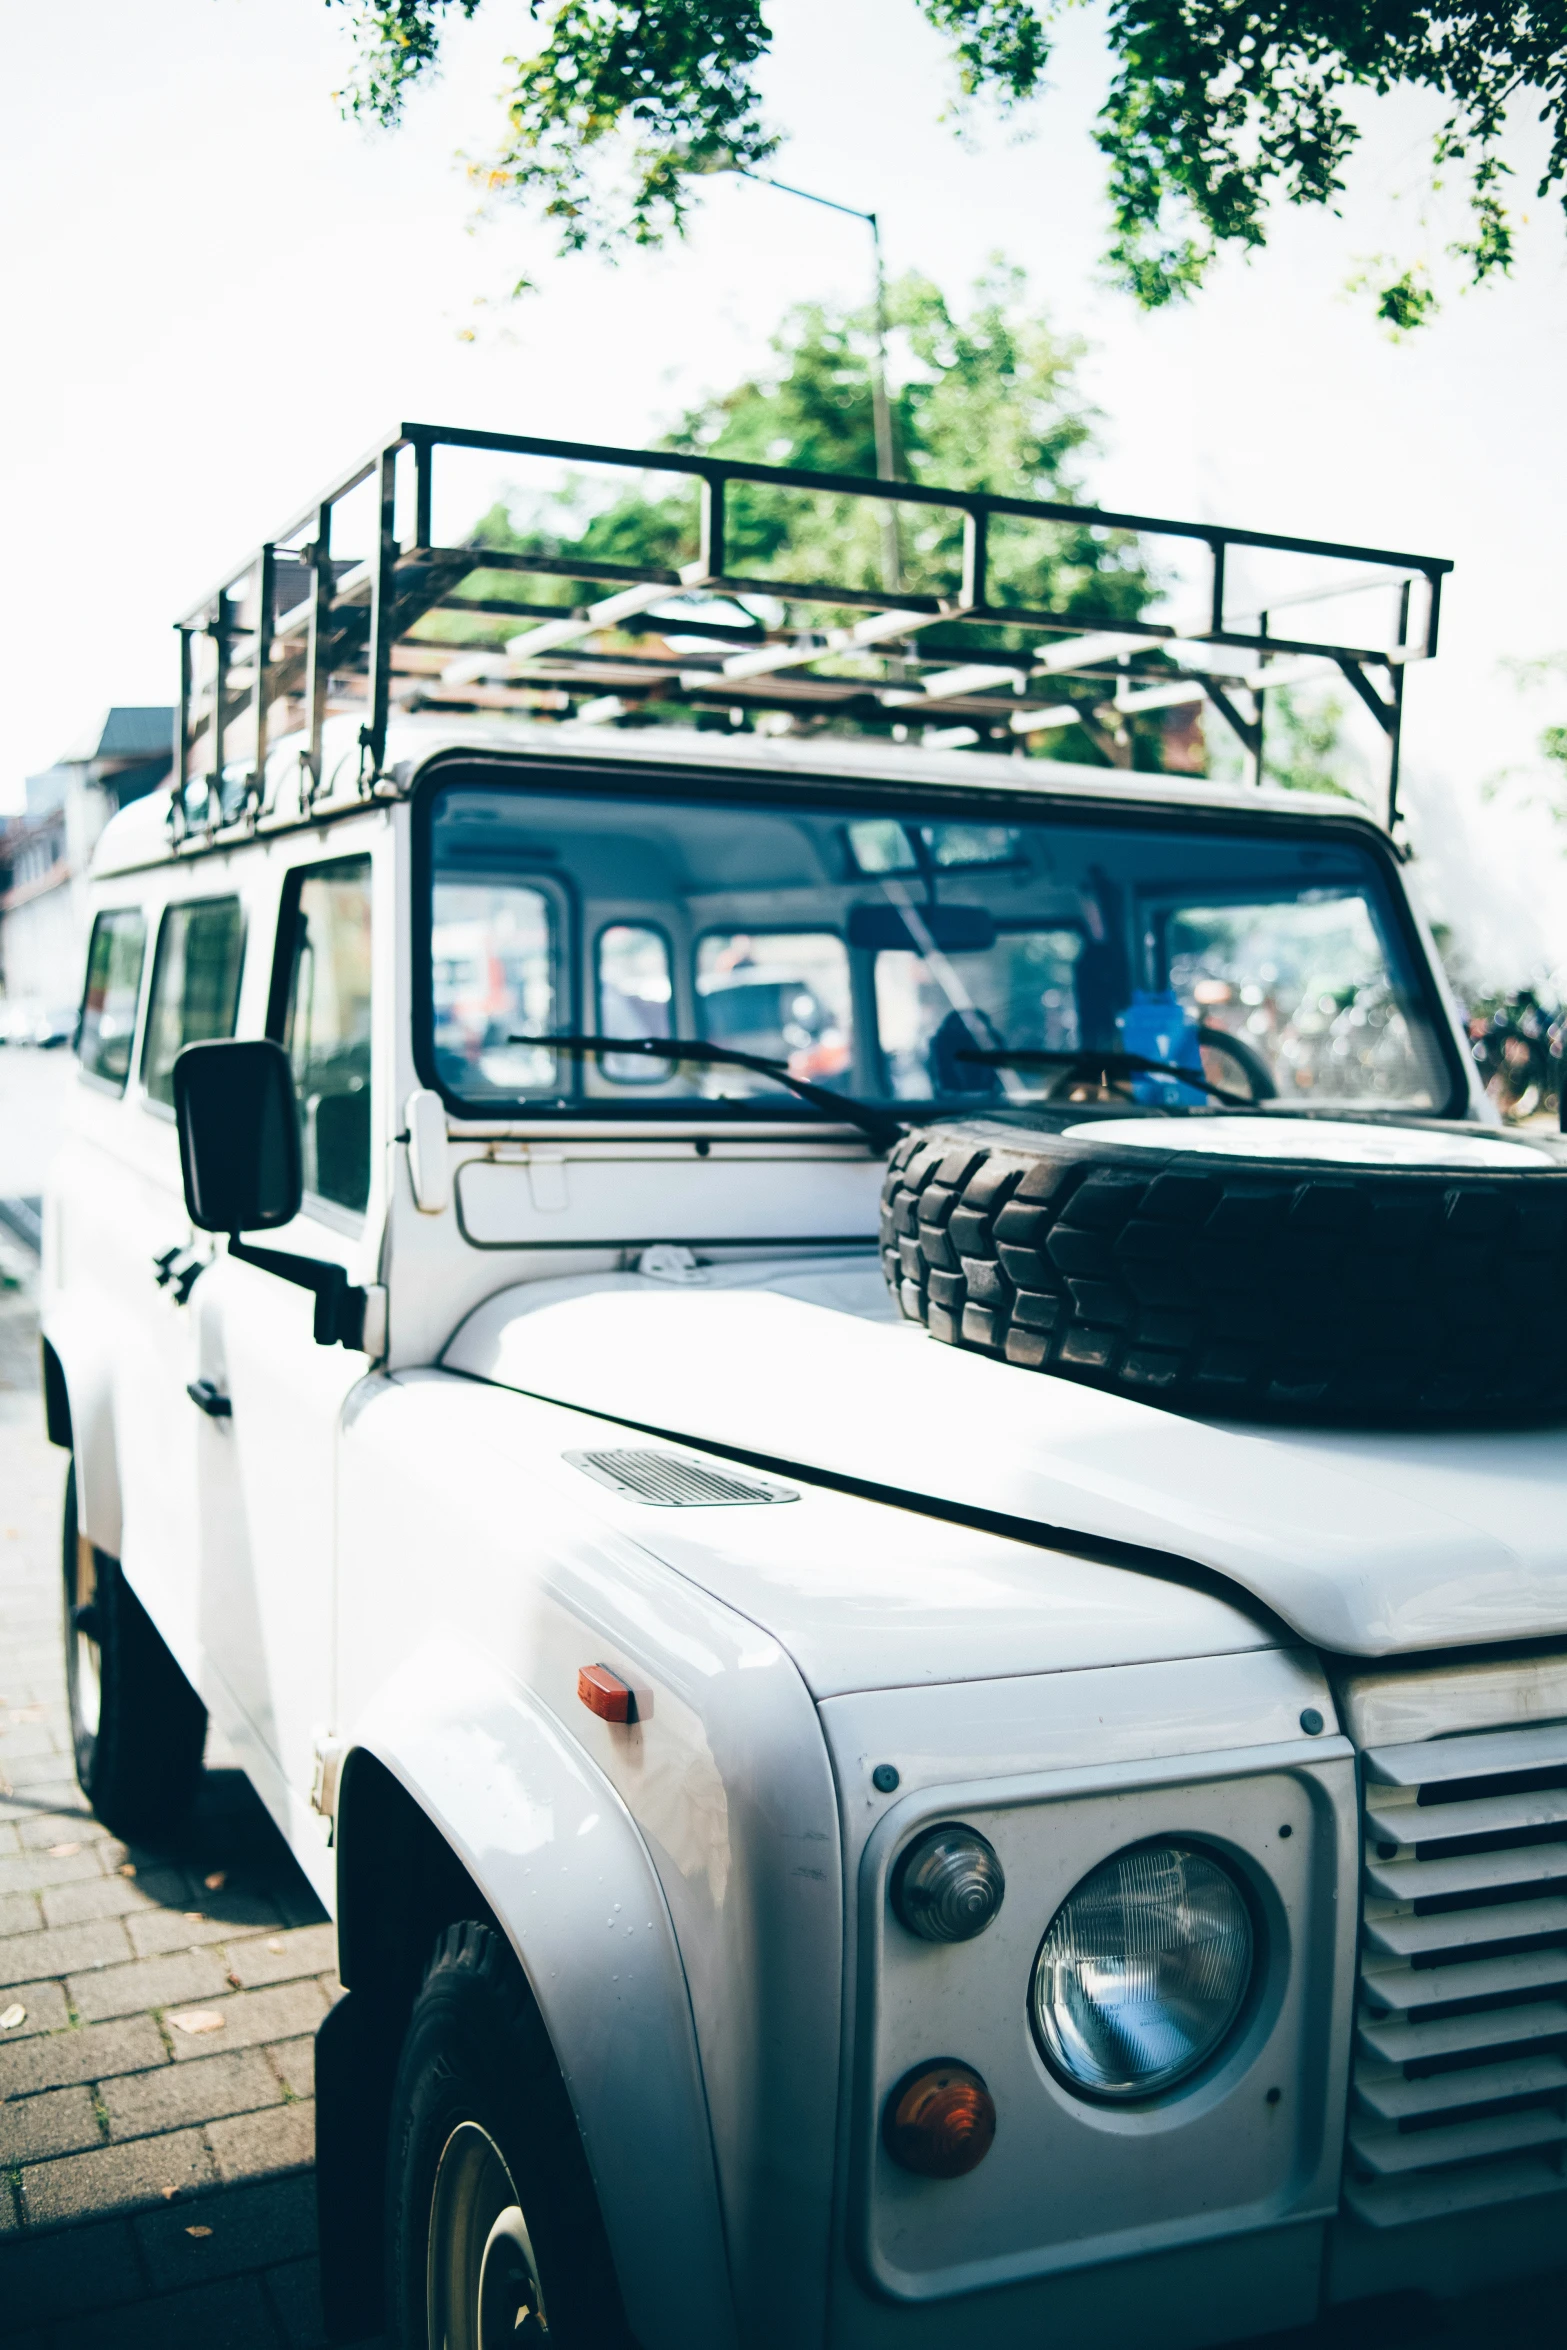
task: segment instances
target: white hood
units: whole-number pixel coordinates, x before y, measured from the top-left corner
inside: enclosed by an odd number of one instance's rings
[[[1567,1437],[1560,1431],[1395,1435],[1245,1429],[1204,1423],[949,1347],[875,1313],[879,1274],[751,1268],[716,1271],[688,1287],[630,1275],[531,1284],[505,1291],[470,1316],[443,1353],[445,1367],[700,1445],[715,1445],[878,1487],[1181,1557],[1214,1570],[1255,1596],[1313,1645],[1362,1656],[1567,1634]]]

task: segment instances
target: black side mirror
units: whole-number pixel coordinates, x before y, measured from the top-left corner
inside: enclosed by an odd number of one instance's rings
[[[193,1224],[205,1231],[230,1234],[271,1229],[291,1222],[302,1202],[302,1164],[292,1072],[285,1050],[275,1041],[223,1039],[192,1044],[182,1049],[173,1066],[173,1086],[186,1206]]]

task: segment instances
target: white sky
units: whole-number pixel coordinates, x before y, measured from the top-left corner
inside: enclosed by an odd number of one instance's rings
[[[318,0],[61,0],[10,15],[0,146],[3,295],[10,357],[0,384],[0,494],[7,523],[0,809],[109,703],[173,699],[173,617],[383,429],[402,416],[637,443],[691,399],[753,367],[787,304],[810,295],[862,298],[869,260],[860,226],[743,182],[717,181],[690,244],[664,256],[552,264],[547,238],[518,215],[476,233],[456,150],[485,148],[507,49],[529,39],[523,0],[488,0],[396,137],[368,136],[343,124],[329,95],[347,73],[347,23]],[[1087,135],[1107,70],[1093,9],[1064,17],[1052,95],[1031,115],[1027,142],[990,129],[965,149],[937,119],[950,91],[942,50],[907,0],[775,0],[770,108],[793,136],[773,167],[784,177],[882,213],[891,269],[919,267],[958,295],[996,250],[1021,263],[1056,324],[1095,346],[1085,379],[1106,420],[1088,488],[1102,503],[1453,556],[1439,663],[1409,678],[1405,774],[1435,895],[1499,978],[1567,960],[1567,861],[1543,816],[1480,807],[1480,782],[1504,765],[1529,769],[1539,727],[1567,714],[1567,685],[1522,697],[1499,665],[1567,648],[1560,522],[1567,505],[1567,241],[1559,209],[1514,189],[1530,220],[1514,282],[1451,301],[1434,327],[1395,346],[1344,287],[1360,256],[1422,248],[1417,182],[1428,112],[1402,97],[1373,107],[1344,222],[1322,214],[1282,216],[1261,260],[1228,262],[1195,305],[1147,319],[1098,284],[1103,171]],[[545,290],[517,309],[475,308],[527,271]],[[1541,148],[1526,124],[1519,158]]]

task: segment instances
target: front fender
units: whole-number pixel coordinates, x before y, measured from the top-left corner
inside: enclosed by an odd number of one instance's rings
[[[474,1649],[455,1640],[432,1644],[408,1660],[366,1709],[353,1742],[399,1780],[480,1888],[525,1970],[572,2100],[598,2192],[632,2331],[646,2350],[729,2350],[737,2339],[707,2106],[686,1978],[664,1896],[642,1837],[613,1787],[551,1718]],[[344,1913],[345,1978],[356,1982],[353,1918]]]
[[[42,1320],[43,1341],[58,1365],[68,1409],[68,1431],[59,1428],[54,1374],[46,1375],[50,1439],[69,1442],[76,1467],[78,1516],[81,1531],[99,1549],[118,1559],[122,1549],[122,1501],[113,1404],[112,1358],[103,1316],[78,1300],[58,1294],[46,1306]]]

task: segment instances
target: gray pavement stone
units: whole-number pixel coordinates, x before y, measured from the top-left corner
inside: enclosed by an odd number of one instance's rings
[[[18,1761],[43,1756],[58,1758],[65,1752],[64,1744],[47,1720],[17,1719],[13,1711],[9,1722],[0,1722],[0,1764],[14,1777],[13,1765]]]
[[[0,2099],[17,2098],[78,2082],[103,2081],[113,2076],[169,2064],[161,2031],[151,2016],[139,2015],[112,2023],[46,2034],[12,2043],[0,2041]]]
[[[108,2145],[22,2170],[23,2207],[28,2226],[45,2226],[158,2203],[211,2183],[214,2173],[213,2161],[198,2131],[188,2129],[122,2145]]]
[[[19,1934],[36,1932],[45,1922],[38,1896],[30,1892],[0,1893],[0,1937],[9,1937]]]
[[[37,2162],[101,2145],[102,2136],[90,2091],[84,2086],[63,2088],[24,2098],[10,2099],[0,2106],[0,2168]]]
[[[202,2005],[224,2015],[224,2028],[221,2042],[217,2034],[188,2041],[176,2032],[171,2036],[176,2062],[187,2062],[219,2052],[213,2042],[224,2048],[251,2046],[313,2033],[329,2005],[317,1979],[311,1979],[202,2001]]]
[[[21,1981],[121,1965],[133,1955],[122,1922],[116,1918],[100,1918],[57,1929],[41,1929],[0,1939],[0,1989]]]
[[[116,1874],[101,1878],[95,1871],[92,1877],[46,1888],[40,1895],[45,1924],[58,1928],[96,1918],[119,1917],[153,1907],[193,1905],[193,1896],[182,1872],[167,1870],[140,1874],[133,1881]]]
[[[246,1989],[282,1982],[335,1969],[337,1961],[335,1926],[323,1924],[228,1943],[230,1966]]]
[[[8,1857],[20,1850],[20,1842],[12,1822],[0,1822],[0,1857]]]
[[[92,1816],[78,1794],[76,1802],[47,1812],[40,1812],[18,1822],[22,1843],[25,1848],[41,1851],[61,1842],[74,1841],[83,1846],[112,1844],[110,1832]]]
[[[29,1891],[87,1881],[102,1882],[102,1872],[94,1847],[85,1843],[78,1843],[75,1850],[53,1857],[44,1849],[22,1846],[18,1837],[16,1851],[0,1858],[0,1893]],[[9,1823],[14,1835],[16,1823]],[[74,1843],[75,1839],[54,1839]]]
[[[314,2159],[314,2101],[297,2101],[211,2123],[205,2133],[221,2176],[227,2183],[310,2167]]]
[[[143,2010],[210,2002],[214,1994],[228,1989],[224,1964],[209,1950],[188,1948],[161,1957],[146,1959],[70,1978],[70,1995],[84,2021],[98,2021]]]
[[[150,1911],[126,1917],[124,1923],[130,1943],[138,1957],[160,1956],[172,1950],[226,1945],[234,1931],[232,1927],[197,1909],[170,1908]]]
[[[137,2245],[153,2290],[163,2292],[181,2285],[297,2260],[315,2249],[314,2183],[310,2177],[293,2176],[204,2194],[166,2210],[154,2209],[139,2215],[133,2223]],[[206,2225],[211,2233],[198,2239],[187,2233],[191,2225]]]
[[[260,2048],[208,2058],[185,2066],[164,2065],[159,2069],[106,2082],[100,2091],[113,2139],[118,2140],[248,2112],[282,2103],[282,2084]]]
[[[68,2317],[127,2301],[145,2292],[148,2277],[129,2222],[119,2219],[60,2233],[52,2232],[13,2240],[0,2247],[0,2309],[19,2326]]]
[[[268,2271],[265,2277],[266,2293],[291,2350],[324,2350],[327,2340],[321,2308],[318,2261],[306,2258]]]
[[[280,2080],[294,2096],[302,2098],[314,2097],[314,2038],[307,2036],[268,2047],[266,2053]]]
[[[114,2314],[113,2350],[278,2350],[278,2334],[258,2277],[242,2277],[197,2290],[147,2302]],[[54,2350],[105,2350],[102,2319],[82,2317],[54,2328]]]
[[[30,2036],[65,2029],[71,2021],[64,1990],[59,1983],[36,1981],[8,1985],[0,2004],[0,2013],[19,2005],[24,2010],[24,2020],[0,2034],[0,2053]]]

